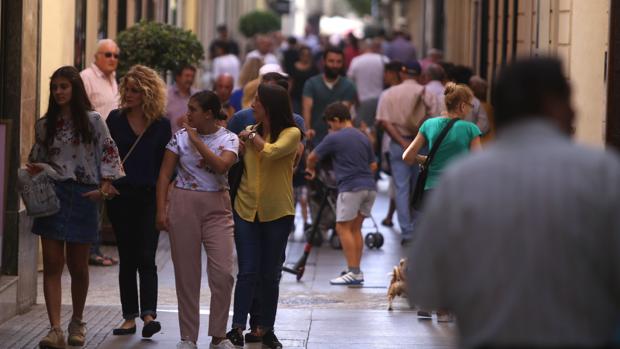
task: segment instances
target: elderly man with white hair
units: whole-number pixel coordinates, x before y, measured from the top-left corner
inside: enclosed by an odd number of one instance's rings
[[[120,98],[119,91],[115,76],[115,74],[118,64],[120,50],[116,43],[111,39],[103,39],[98,42],[96,53],[94,55],[95,61],[87,68],[80,73],[82,79],[84,83],[87,94],[94,110],[99,113],[104,120],[107,118],[111,111],[119,108]],[[101,236],[100,234],[97,241],[91,247],[89,259],[89,265],[110,266],[117,264],[118,260],[112,257],[104,255],[100,250]]]
[[[87,94],[95,110],[105,119],[111,111],[118,108],[119,102],[119,95],[118,86],[115,77],[115,73],[118,65],[119,53],[120,51],[116,43],[110,39],[103,39],[98,42],[97,50],[94,56],[95,60],[93,64],[81,72],[80,74],[84,83]]]

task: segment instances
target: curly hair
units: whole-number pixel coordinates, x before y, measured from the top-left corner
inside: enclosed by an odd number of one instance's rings
[[[127,85],[129,81],[135,83],[141,91],[143,95],[143,100],[142,109],[149,125],[150,124],[164,115],[166,110],[166,98],[167,94],[166,85],[157,72],[152,69],[142,65],[134,65],[121,80],[119,90],[121,98],[121,107],[126,108],[126,99]]]

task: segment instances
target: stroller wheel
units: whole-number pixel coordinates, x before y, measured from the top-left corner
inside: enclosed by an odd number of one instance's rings
[[[332,248],[335,249],[339,250],[342,249],[342,246],[338,235],[334,233],[335,234],[332,234],[329,241]]]
[[[384,239],[383,235],[379,232],[375,232],[377,233],[374,233],[375,238],[375,242],[376,246],[374,246],[378,249],[382,247],[384,243]]]
[[[306,241],[310,242],[313,246],[317,247],[321,246],[323,242],[323,238],[321,233],[319,229],[313,236],[313,226],[309,226],[305,231],[304,234],[306,238]]]
[[[365,245],[370,249],[376,247],[376,239],[374,233],[367,233],[365,237]]]

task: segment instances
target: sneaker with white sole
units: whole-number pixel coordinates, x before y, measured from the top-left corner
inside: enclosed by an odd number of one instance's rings
[[[356,274],[352,272],[347,272],[347,273],[341,276],[334,279],[330,280],[330,284],[333,285],[359,285],[363,284],[364,280],[363,273]]]
[[[236,347],[230,340],[226,339],[224,339],[224,340],[217,344],[211,343],[209,347],[211,349],[236,349]]]
[[[190,341],[181,340],[178,344],[177,343],[176,349],[197,349],[197,348],[196,344]]]

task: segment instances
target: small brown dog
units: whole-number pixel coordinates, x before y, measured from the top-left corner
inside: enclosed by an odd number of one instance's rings
[[[393,271],[391,274],[391,279],[387,294],[388,302],[388,310],[392,310],[392,302],[396,296],[405,296],[407,292],[406,289],[406,283],[405,279],[406,269],[406,258],[400,259],[399,265],[393,267]]]

